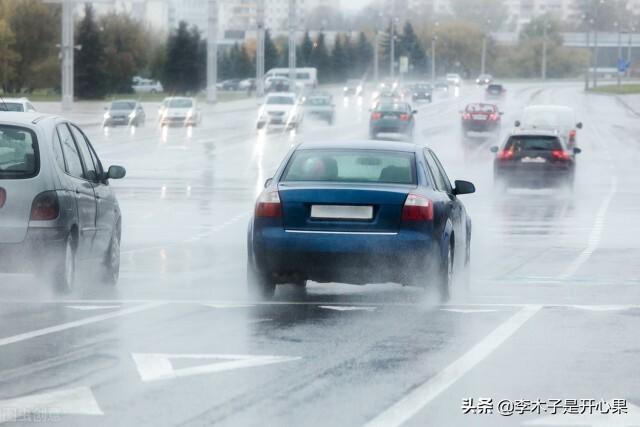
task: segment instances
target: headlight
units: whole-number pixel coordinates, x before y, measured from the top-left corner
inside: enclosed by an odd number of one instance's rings
[[[104,114],[104,118],[107,119],[109,119],[111,117],[109,112],[105,112]]]
[[[134,119],[136,115],[135,112],[136,111],[132,112],[128,115],[129,119]]]
[[[419,96],[419,93],[414,93],[413,96]]]
[[[348,87],[346,86],[342,89],[345,91],[349,90],[348,89]]]

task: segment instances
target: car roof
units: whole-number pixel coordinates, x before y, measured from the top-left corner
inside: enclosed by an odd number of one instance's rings
[[[418,145],[411,143],[395,141],[367,140],[334,140],[330,141],[323,141],[301,142],[295,149],[339,149],[372,150],[382,150],[408,152],[417,152],[420,148]]]
[[[28,99],[24,97],[18,98],[9,98],[3,97],[1,98],[0,99],[0,104],[3,102],[12,102],[17,103],[28,102]]]

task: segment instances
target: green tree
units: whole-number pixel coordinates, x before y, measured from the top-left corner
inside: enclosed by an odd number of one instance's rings
[[[439,69],[454,71],[467,76],[474,76],[480,72],[481,62],[482,41],[485,34],[480,26],[468,22],[454,21],[450,21],[441,23],[437,31],[436,56],[436,64]],[[493,41],[489,38],[487,44],[487,57],[486,64],[489,71],[493,69],[494,60],[496,56],[496,49]]]
[[[344,42],[342,35],[337,35],[334,44],[331,55],[331,67],[332,75],[330,76],[331,80],[340,82],[345,80],[350,66],[350,59],[348,55],[348,42],[345,38]]]
[[[313,50],[313,43],[311,39],[308,30],[304,34],[303,38],[297,53],[297,57],[296,62],[299,67],[303,67],[308,66],[310,62],[310,58]]]
[[[373,47],[367,38],[364,32],[360,32],[356,43],[351,47],[352,56],[355,61],[354,73],[353,76],[362,77],[372,65],[373,55]]]
[[[12,92],[29,91],[39,88],[48,88],[52,81],[60,82],[59,65],[51,67],[60,52],[56,45],[60,39],[60,5],[46,4],[39,0],[5,1],[2,2],[3,13],[16,40],[13,49],[20,57],[15,65],[15,71],[6,88]]]
[[[315,41],[313,50],[310,56],[310,66],[317,68],[319,82],[325,82],[330,80],[331,76],[331,68],[332,62],[326,45],[324,33],[320,32],[317,36]]]
[[[267,71],[278,66],[280,59],[280,54],[276,46],[271,37],[269,30],[266,30],[265,33],[264,49],[265,61],[265,71]]]
[[[76,33],[76,44],[80,45],[81,49],[75,53],[74,66],[75,64],[75,79],[74,84],[76,97],[83,99],[99,99],[104,97],[107,91],[107,87],[106,82],[108,77],[105,71],[104,52],[104,45],[102,41],[100,31],[94,17],[94,10],[90,3],[86,3],[84,11],[85,17],[78,23]]]
[[[421,73],[425,71],[426,61],[426,56],[419,40],[416,35],[410,22],[406,22],[403,28],[403,31],[399,38],[397,46],[398,56],[408,56],[410,66],[414,71],[416,73]]]
[[[1,69],[0,76],[2,80],[2,90],[6,93],[9,87],[9,80],[15,77],[16,66],[20,58],[19,54],[14,51],[15,39],[15,35],[7,23],[4,19],[0,19],[0,65]]]
[[[167,43],[167,56],[164,68],[162,84],[166,90],[175,93],[184,93],[196,91],[203,86],[204,79],[203,64],[206,66],[206,51],[203,47],[203,42],[196,27],[189,30],[187,23],[183,21],[179,23],[178,28],[169,35]]]
[[[142,73],[149,65],[151,58],[151,36],[139,23],[128,15],[112,13],[100,18],[100,26],[102,30],[102,39],[105,46],[105,70],[107,74],[107,88],[110,93],[123,93],[132,92],[132,77]]]

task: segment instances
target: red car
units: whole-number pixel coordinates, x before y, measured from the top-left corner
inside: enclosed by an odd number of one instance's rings
[[[490,132],[499,133],[501,126],[501,116],[503,113],[499,111],[498,107],[494,104],[480,103],[474,103],[468,105],[461,113],[461,122],[464,135],[467,136],[469,132]]]

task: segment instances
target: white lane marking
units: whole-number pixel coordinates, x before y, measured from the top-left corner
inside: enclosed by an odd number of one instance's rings
[[[87,318],[60,324],[53,326],[35,330],[0,339],[0,347],[14,343],[28,340],[34,338],[54,333],[63,331],[82,326],[107,320],[114,318],[147,310],[161,306],[166,304],[159,302],[155,302],[120,310],[105,314],[92,316]]]
[[[598,411],[594,410],[595,414],[559,414],[542,417],[525,422],[524,425],[564,426],[585,426],[608,427],[636,427],[640,425],[640,407],[630,403],[627,401],[626,405],[627,409],[627,413],[621,413],[615,414],[611,413],[603,414]],[[610,406],[612,401],[607,401]]]
[[[202,305],[213,308],[218,309],[223,309],[242,308],[248,308],[255,307],[255,305],[253,304],[221,304],[203,303]]]
[[[207,374],[232,370],[300,360],[300,357],[261,355],[208,354],[167,354],[145,353],[133,353],[132,357],[137,367],[141,380],[145,382],[152,381],[178,378],[196,375]],[[174,369],[171,363],[171,359],[180,359],[195,360],[202,359],[213,363],[193,367]]]
[[[630,308],[629,306],[613,305],[574,305],[569,307],[573,308],[588,311],[604,312],[609,311],[617,311],[626,310]]]
[[[360,306],[342,306],[324,305],[320,305],[319,308],[340,311],[374,311],[378,308],[376,307]]]
[[[500,310],[490,309],[441,309],[441,311],[453,312],[458,313],[468,314],[473,313],[483,313],[496,312]]]
[[[86,387],[76,387],[78,388],[57,390],[49,392],[24,396],[0,401],[0,423],[12,422],[33,414],[40,416],[45,420],[47,416],[68,414],[89,415],[104,415],[98,404],[90,388]]]
[[[603,201],[597,213],[595,221],[589,238],[588,245],[585,251],[590,254],[597,246],[601,237],[607,211],[613,197],[617,190],[617,178],[612,176],[611,184],[609,192]]]
[[[365,427],[391,427],[400,426],[411,418],[424,407],[468,372],[475,366],[487,357],[518,330],[523,324],[537,313],[543,307],[539,305],[531,305],[523,308],[495,329],[482,340],[462,356],[433,377],[418,386],[386,410],[367,423]]]
[[[122,306],[120,305],[68,305],[65,307],[72,309],[83,311],[88,311],[99,310],[110,309],[119,308]]]

